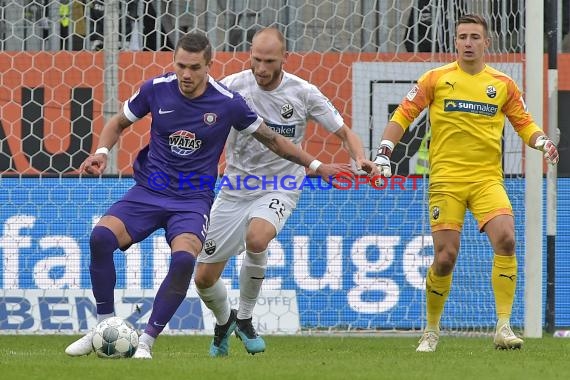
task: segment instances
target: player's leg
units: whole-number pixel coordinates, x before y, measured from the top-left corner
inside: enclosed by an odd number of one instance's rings
[[[432,232],[434,248],[434,260],[426,275],[426,306],[427,324],[423,335],[416,350],[418,352],[434,352],[439,341],[440,327],[440,322],[446,302],[450,292],[453,274],[453,269],[458,255],[460,240],[460,232],[455,230],[440,230]]]
[[[104,215],[93,229],[90,238],[90,274],[93,292],[97,307],[97,312],[98,322],[114,315],[114,290],[116,283],[116,274],[113,256],[114,251],[120,248],[128,247],[132,244],[132,240],[126,229],[125,224],[117,217],[110,215]]]
[[[116,274],[113,257],[114,251],[121,247],[128,247],[131,243],[131,238],[127,231],[123,222],[115,216],[105,215],[100,220],[91,232],[90,241],[90,272],[93,294],[96,301],[97,315],[97,321],[99,322],[114,315],[114,290],[116,282]],[[80,356],[89,354],[92,350],[92,345],[93,329],[86,334],[86,335],[69,345],[64,352],[71,356]]]
[[[517,272],[517,261],[514,252],[514,220],[512,216],[508,215],[500,215],[489,221],[485,227],[487,234],[495,252],[491,277],[493,291],[495,298],[497,318],[496,334],[494,340],[495,346],[502,349],[521,348],[523,344],[523,340],[515,335],[510,326],[510,318],[516,290]]]
[[[199,262],[196,268],[195,282],[197,292],[206,306],[213,314],[216,321],[214,328],[214,336],[210,344],[209,355],[213,357],[227,356],[229,353],[229,338],[234,331],[236,326],[236,319],[237,311],[230,308],[226,286],[221,278],[221,274],[225,267],[227,261],[215,263],[209,263]]]
[[[440,321],[451,288],[453,271],[458,255],[460,243],[460,235],[466,208],[465,202],[461,201],[465,189],[455,185],[444,189],[437,185],[431,185],[430,190],[430,221],[432,233],[434,252],[434,259],[426,275],[426,303],[427,325],[416,350],[418,352],[434,352],[439,341]]]
[[[189,233],[183,233],[175,237],[170,244],[172,250],[170,263],[168,271],[157,292],[150,317],[143,334],[139,338],[139,345],[133,357],[137,359],[152,359],[152,348],[157,337],[161,333],[185,298],[188,290],[195,263],[194,252],[198,252],[201,248],[202,242],[197,236]]]
[[[267,250],[270,243],[282,228],[290,215],[296,204],[294,199],[285,194],[277,193],[268,194],[256,201],[252,208],[246,234],[246,250],[240,272],[240,302],[237,317],[236,335],[241,339],[248,353],[253,354],[265,351],[266,345],[264,339],[257,334],[252,322],[253,310],[257,302],[265,276],[267,264]]]
[[[151,315],[143,333],[139,339],[139,346],[133,357],[137,359],[152,359],[151,351],[156,339],[166,326],[186,297],[196,261],[196,257],[202,248],[207,227],[210,204],[200,199],[190,199],[178,208],[167,212],[169,216],[165,226],[166,238],[171,248],[171,258],[168,271],[156,294]]]
[[[272,224],[261,218],[254,218],[249,222],[246,238],[246,249],[244,254],[239,277],[240,298],[239,307],[237,315],[237,323],[236,334],[242,341],[248,353],[253,354],[265,351],[266,345],[262,337],[259,336],[253,326],[252,320],[253,310],[258,299],[263,281],[265,277],[267,262],[267,248],[270,241],[276,236],[276,232],[275,228]]]
[[[229,338],[236,328],[236,310],[231,310],[226,286],[221,278],[222,273],[229,258],[241,252],[244,248],[245,229],[250,202],[245,201],[235,202],[218,197],[215,201],[210,214],[210,225],[204,247],[198,256],[195,276],[194,280],[196,285],[197,292],[204,303],[212,312],[216,320],[214,328],[214,337],[210,345],[209,353],[211,357],[225,356],[229,355]]]
[[[486,233],[494,252],[494,256],[491,277],[492,286],[495,299],[497,318],[497,323],[494,341],[496,347],[502,349],[521,348],[524,341],[515,335],[510,326],[510,318],[515,295],[517,275],[517,262],[515,252],[515,239],[514,220],[511,205],[502,183],[492,183],[477,192],[478,201],[474,204],[473,213],[479,223],[480,229]]]

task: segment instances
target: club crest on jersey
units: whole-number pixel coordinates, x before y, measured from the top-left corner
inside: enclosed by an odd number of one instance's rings
[[[440,210],[439,207],[435,206],[432,209],[432,218],[433,220],[437,220],[438,219],[440,214]]]
[[[217,120],[217,115],[214,113],[205,113],[204,116],[204,123],[208,125],[213,125]]]
[[[213,239],[209,239],[204,242],[204,250],[207,255],[212,255],[216,250],[216,243]]]
[[[197,139],[194,133],[184,130],[180,130],[173,133],[169,136],[169,143],[172,152],[181,156],[186,156],[191,154],[201,147],[202,143],[202,140]]]
[[[293,113],[294,110],[292,105],[287,103],[281,106],[281,116],[286,119],[288,119],[292,117]]]
[[[495,98],[497,93],[497,91],[495,87],[491,85],[489,85],[488,87],[487,85],[486,93],[489,98]]]

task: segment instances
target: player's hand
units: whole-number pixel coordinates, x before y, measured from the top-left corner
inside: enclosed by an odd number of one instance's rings
[[[558,163],[559,158],[559,154],[556,145],[546,136],[541,136],[537,138],[535,144],[535,148],[543,152],[544,156],[548,163],[553,164]]]
[[[107,155],[100,153],[89,156],[80,166],[79,172],[91,175],[101,175],[104,171],[106,167],[107,163]]]
[[[391,169],[390,158],[394,145],[391,141],[383,140],[380,145],[378,149],[376,157],[374,163],[377,167],[381,176],[387,177],[391,177],[392,173]]]
[[[370,178],[375,177],[380,175],[381,174],[379,169],[375,162],[365,159],[359,159],[357,160],[356,161],[356,169],[359,170],[363,170],[367,173]]]
[[[390,160],[388,156],[383,154],[378,154],[375,159],[374,163],[377,167],[379,171],[380,175],[384,176],[385,177],[391,177],[392,174]]]
[[[355,174],[350,164],[327,164],[323,163],[316,169],[316,174],[322,178],[328,183],[332,183],[337,176],[342,175],[355,175]]]

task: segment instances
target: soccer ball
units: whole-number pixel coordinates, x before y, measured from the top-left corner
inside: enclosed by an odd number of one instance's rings
[[[131,324],[125,320],[119,317],[112,317],[104,320],[95,327],[94,334],[92,340],[92,346],[98,357],[103,358],[127,358],[132,356],[135,352],[138,346],[138,334]]]

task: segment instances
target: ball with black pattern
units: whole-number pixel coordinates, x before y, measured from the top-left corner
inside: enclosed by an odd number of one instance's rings
[[[138,334],[131,324],[119,317],[111,317],[101,322],[96,326],[92,340],[93,349],[99,358],[129,358],[134,354],[138,346]]]

